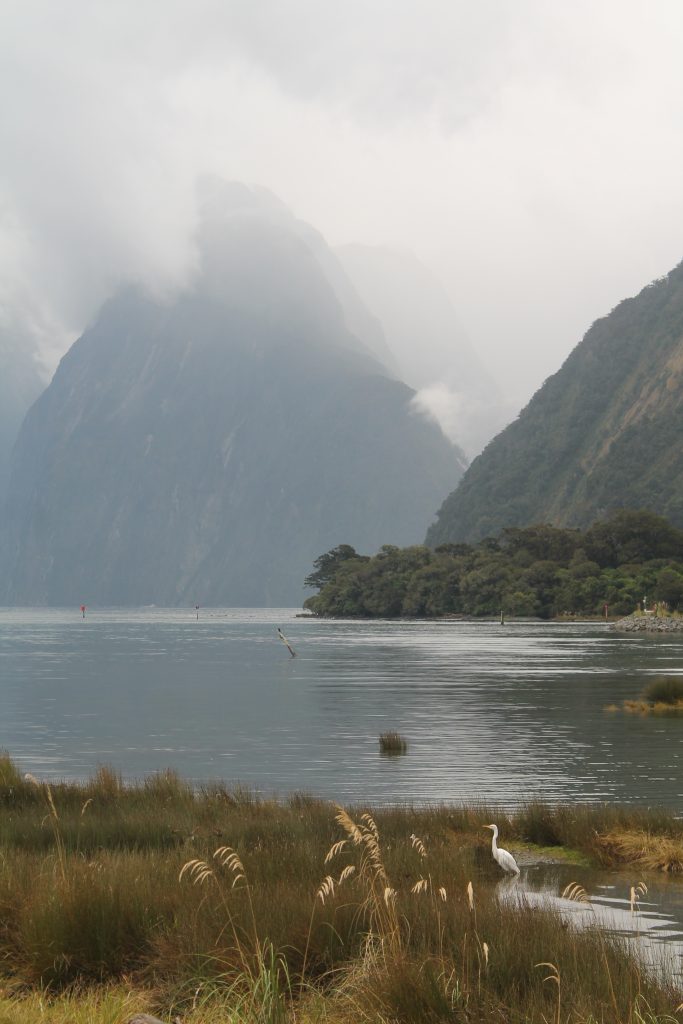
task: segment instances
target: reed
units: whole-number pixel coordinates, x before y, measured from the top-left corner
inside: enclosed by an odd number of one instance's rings
[[[396,731],[387,731],[379,735],[379,743],[380,753],[392,756],[402,755],[407,753],[408,745],[406,738]]]
[[[655,679],[647,686],[643,692],[643,699],[653,704],[662,703],[670,705],[675,705],[683,702],[683,678],[676,676],[671,677],[663,677]]]
[[[548,808],[535,802],[508,816],[491,807],[338,808],[303,794],[278,802],[218,784],[194,791],[172,775],[129,786],[104,769],[85,785],[49,784],[55,814],[48,809],[44,784],[25,782],[6,761],[0,779],[0,801],[8,811],[0,816],[0,987],[14,988],[15,1016],[0,1002],[0,1019],[22,1020],[113,1022],[115,1001],[124,993],[130,1005],[190,1024],[330,1021],[335,1024],[357,1021],[551,1021],[557,1013],[557,994],[534,964],[554,963],[561,975],[563,1016],[572,1008],[572,1021],[636,1021],[641,998],[660,1019],[682,1002],[670,983],[647,977],[622,947],[592,930],[580,934],[564,927],[555,913],[498,901],[498,875],[480,824],[495,819],[513,839],[576,846],[625,864],[628,851],[595,837],[636,831],[680,841],[680,827],[667,814],[615,808]],[[39,1018],[29,1016],[38,993],[47,1011]],[[92,1007],[92,1016],[81,1015],[77,1004]]]

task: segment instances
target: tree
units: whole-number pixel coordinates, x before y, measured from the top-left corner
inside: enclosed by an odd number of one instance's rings
[[[658,558],[683,558],[683,532],[672,525],[664,518],[648,510],[631,510],[624,509],[614,514],[608,520],[597,522],[585,532],[582,544],[589,558],[604,567],[615,567],[623,564],[643,562]]]
[[[341,544],[318,557],[313,563],[315,571],[308,575],[303,582],[305,586],[321,589],[332,580],[342,563],[351,559],[356,559],[360,561],[368,561],[368,556],[359,556],[353,547],[347,544]]]
[[[683,575],[670,567],[666,567],[661,570],[657,576],[654,596],[656,600],[666,602],[670,609],[675,610],[683,603]]]
[[[521,561],[520,564],[549,560],[561,564],[567,564],[574,554],[580,535],[579,530],[558,528],[548,524],[537,524],[527,527],[510,527],[503,529],[501,537],[503,549],[510,552],[512,556],[523,553],[527,555],[527,559]]]
[[[306,600],[305,606],[320,615],[377,617],[416,616],[437,616],[446,614],[497,615],[501,609],[511,614],[547,617],[566,612],[596,615],[607,603],[614,613],[627,614],[645,595],[683,609],[683,559],[675,560],[664,552],[677,551],[681,532],[650,513],[623,512],[584,531],[559,530],[546,525],[504,530],[500,542],[492,537],[475,546],[447,544],[434,551],[419,545],[403,548],[385,544],[374,557],[359,556],[350,545],[341,545],[317,559],[306,584],[320,587],[320,593]],[[534,558],[536,553],[550,553],[554,557]]]

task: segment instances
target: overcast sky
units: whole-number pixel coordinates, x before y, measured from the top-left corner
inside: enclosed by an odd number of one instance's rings
[[[451,296],[472,342],[512,399],[521,405],[560,364],[593,320],[683,259],[683,5],[680,0],[467,0],[239,0],[0,0],[0,295],[5,323],[58,350],[76,335],[119,281],[138,276],[155,288],[173,287],[191,268],[196,179],[203,171],[268,187],[334,244],[356,241],[409,248],[437,274]]]

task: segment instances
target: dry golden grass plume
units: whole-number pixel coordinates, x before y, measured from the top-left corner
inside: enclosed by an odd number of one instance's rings
[[[562,893],[562,898],[575,902],[590,904],[590,898],[585,888],[578,883],[569,883]]]
[[[543,980],[544,985],[548,981],[555,983],[557,987],[556,1022],[556,1024],[560,1024],[561,1020],[561,977],[559,969],[556,965],[550,962],[541,962],[534,965],[537,967],[544,967],[549,968],[550,972]]]
[[[337,813],[334,818],[340,826],[344,829],[355,846],[361,845],[363,841],[363,834],[361,830],[341,806],[337,806]]]
[[[335,880],[332,876],[328,875],[322,881],[316,893],[316,899],[319,899],[323,905],[326,899],[333,898],[335,891]]]
[[[401,932],[397,910],[398,893],[391,883],[382,857],[379,829],[373,817],[367,812],[360,816],[359,822],[355,822],[344,808],[337,806],[336,821],[346,833],[347,839],[334,843],[325,857],[325,864],[329,863],[343,851],[349,849],[348,842],[360,852],[357,865],[347,864],[336,882],[330,874],[323,880],[315,896],[322,902],[333,897],[335,892],[344,881],[353,875],[357,878],[364,895],[361,905],[362,913],[366,916],[371,930],[386,948],[395,953],[401,948]]]
[[[641,898],[648,893],[648,888],[645,882],[641,881],[630,888],[630,904],[631,916],[637,911],[638,904]]]
[[[246,874],[243,864],[235,850],[229,846],[221,846],[213,854],[214,859],[218,860],[222,867],[225,868],[232,873],[233,877],[231,885],[233,887],[241,880],[246,881]]]
[[[333,859],[346,847],[348,840],[340,840],[331,847],[326,856],[324,862],[326,864],[330,862]]]
[[[414,834],[411,834],[410,839],[411,844],[413,848],[417,850],[421,858],[424,859],[427,857],[427,852],[423,842],[419,837]]]
[[[201,885],[209,879],[215,877],[213,869],[204,861],[200,859],[192,859],[184,864],[181,869],[178,878],[179,883],[186,874],[194,885]]]

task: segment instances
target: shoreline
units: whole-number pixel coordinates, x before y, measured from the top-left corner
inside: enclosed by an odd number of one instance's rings
[[[296,614],[296,619],[308,619],[324,621],[385,622],[422,622],[427,623],[442,622],[487,623],[501,624],[499,616],[489,615],[479,616],[460,614],[448,614],[437,616],[407,616],[325,615],[312,612],[305,612]],[[562,615],[546,619],[536,616],[521,616],[509,615],[504,618],[503,625],[512,624],[571,624],[580,623],[613,625],[622,620],[615,616],[604,617],[604,615],[586,616],[581,615],[573,616]]]
[[[610,626],[613,631],[626,632],[665,633],[676,632],[683,632],[683,616],[677,617],[640,614],[633,614],[617,621]]]

